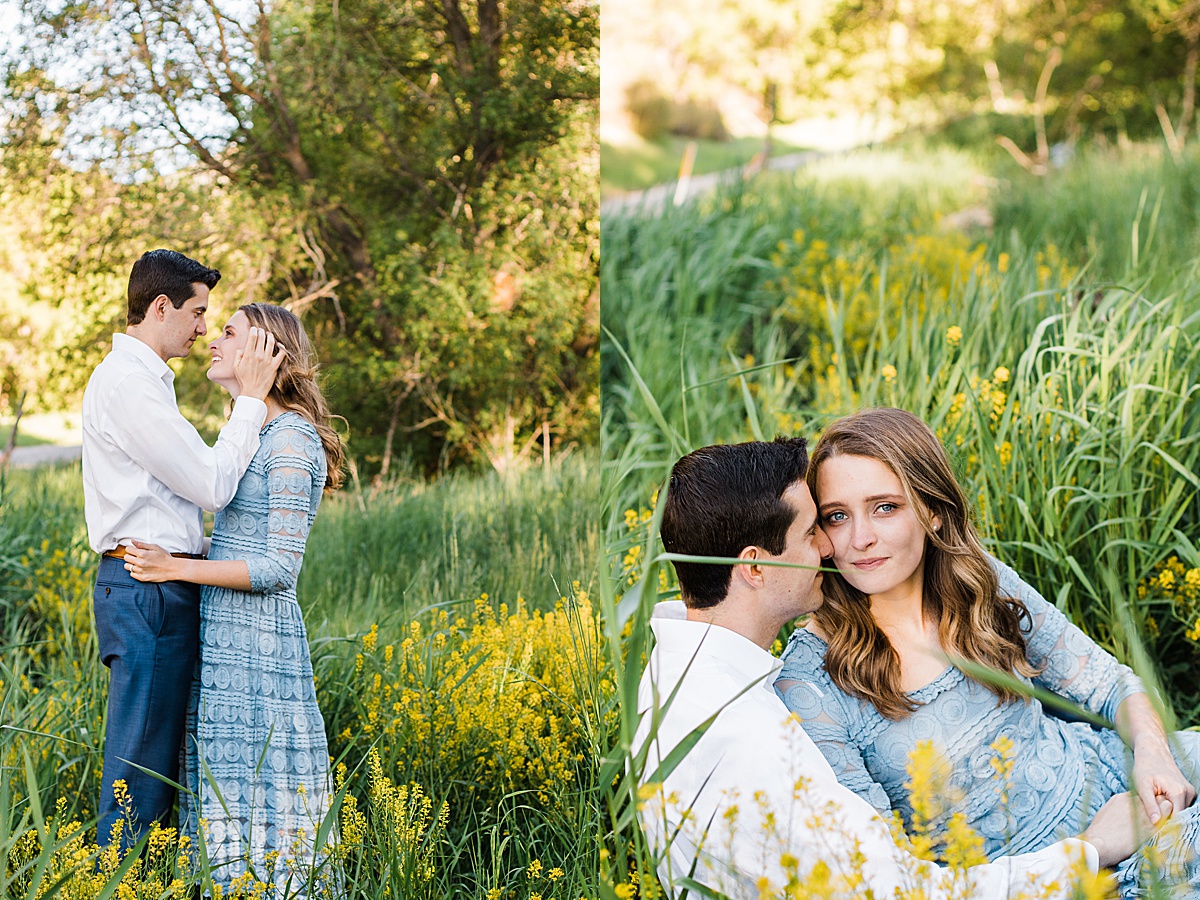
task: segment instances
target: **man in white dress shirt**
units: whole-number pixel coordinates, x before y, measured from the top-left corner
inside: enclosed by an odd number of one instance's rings
[[[215,511],[228,504],[257,448],[266,412],[265,401],[282,358],[269,335],[254,332],[236,367],[242,391],[214,447],[209,447],[177,408],[169,359],[186,356],[195,340],[205,334],[209,294],[221,274],[171,249],[145,253],[133,266],[129,282],[126,333],[113,335],[113,349],[92,374],[83,398],[83,479],[89,544],[101,557],[93,599],[100,658],[111,671],[97,840],[104,846],[112,839],[114,822],[123,819],[119,846],[127,850],[153,822],[168,819],[175,798],[174,788],[136,768],[140,765],[176,782],[187,706],[198,649],[199,587],[185,582],[141,583],[126,572],[123,555],[132,540],[153,542],[176,554],[201,556],[204,546],[202,508]],[[116,780],[126,782],[128,810],[123,810],[113,794]]]
[[[641,823],[659,858],[659,880],[675,896],[694,882],[736,898],[772,897],[796,879],[827,878],[833,895],[891,897],[909,888],[923,887],[928,897],[1010,897],[1027,888],[1030,896],[1070,896],[1077,873],[1115,864],[1138,847],[1134,805],[1125,793],[1105,805],[1084,834],[1031,854],[1005,858],[957,872],[920,861],[897,845],[886,823],[868,803],[840,785],[822,754],[774,692],[773,682],[780,663],[768,650],[785,623],[820,606],[821,560],[832,553],[806,482],[807,454],[803,438],[702,448],[680,459],[671,472],[661,529],[664,548],[676,554],[743,559],[737,566],[675,562],[683,601],[659,604],[651,623],[656,639],[639,690],[640,727],[634,747],[650,747],[641,777]],[[699,729],[703,736],[678,760],[670,753]]]

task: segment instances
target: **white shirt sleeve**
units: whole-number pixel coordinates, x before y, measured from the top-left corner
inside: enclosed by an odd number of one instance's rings
[[[136,462],[177,495],[207,510],[216,511],[227,505],[236,492],[238,484],[259,446],[259,434],[267,413],[265,402],[255,398],[241,397],[237,399],[230,419],[222,429],[215,445],[210,447],[157,386],[120,384],[108,397],[107,430],[114,441]],[[144,378],[154,380],[149,372],[128,374],[123,382]]]

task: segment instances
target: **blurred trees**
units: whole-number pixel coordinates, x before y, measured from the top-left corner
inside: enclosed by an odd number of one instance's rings
[[[223,270],[226,277],[213,297],[229,311],[247,300],[283,301],[303,317],[322,358],[331,405],[351,423],[351,452],[385,470],[395,455],[408,452],[425,469],[467,458],[485,458],[502,469],[537,444],[593,440],[598,410],[597,174],[595,124],[598,89],[598,9],[594,3],[532,0],[338,0],[333,1],[117,0],[68,4],[24,0],[25,43],[7,52],[0,190],[27,214],[22,243],[28,264],[21,297],[66,307],[53,385],[38,385],[45,403],[76,393],[123,317],[123,286],[132,259],[151,246],[173,246]],[[179,386],[197,413],[215,412],[199,360],[187,364]]]
[[[1118,140],[1163,136],[1177,155],[1193,129],[1197,71],[1200,60],[1200,0],[782,0],[701,0],[685,5],[673,0],[654,3],[655,36],[667,51],[653,62],[667,61],[670,70],[651,73],[668,94],[674,85],[691,99],[719,99],[728,111],[734,94],[764,122],[791,120],[802,116],[851,110],[908,126],[937,127],[954,120],[980,114],[1005,131],[1030,167],[1045,166],[1049,145],[1088,133]]]

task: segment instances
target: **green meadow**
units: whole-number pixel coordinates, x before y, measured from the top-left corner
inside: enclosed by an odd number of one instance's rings
[[[594,896],[598,890],[600,815],[597,763],[614,721],[610,689],[605,691],[598,617],[593,605],[599,547],[599,475],[596,461],[580,452],[513,476],[453,474],[435,482],[412,479],[358,491],[351,487],[325,499],[310,538],[298,592],[306,617],[321,707],[337,769],[336,847],[322,870],[296,880],[309,896],[533,898]],[[211,893],[203,858],[189,860],[169,830],[154,835],[142,860],[97,858],[94,823],[107,678],[97,655],[90,614],[94,561],[83,526],[80,468],[75,466],[0,473],[0,691],[4,709],[0,741],[0,847],[8,863],[0,871],[5,897],[190,897],[195,885]],[[265,886],[248,879],[236,896],[262,897]]]

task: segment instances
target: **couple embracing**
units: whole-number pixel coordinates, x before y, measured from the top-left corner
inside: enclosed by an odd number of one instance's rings
[[[1138,678],[1088,638],[1018,575],[982,549],[942,445],[924,422],[903,410],[872,408],[838,420],[820,438],[810,460],[803,438],[701,448],[675,463],[667,490],[660,534],[669,553],[739,559],[737,566],[675,561],[682,600],[657,605],[651,624],[656,640],[640,687],[638,746],[644,748],[641,822],[658,855],[661,882],[676,896],[697,884],[736,897],[768,897],[805,884],[834,896],[1035,897],[1075,895],[1080,875],[1112,867],[1121,897],[1143,896],[1156,878],[1149,865],[1166,872],[1175,896],[1200,897],[1198,774],[1200,733],[1167,735]],[[888,829],[895,812],[909,828],[925,814],[910,805],[909,753],[930,743],[952,770],[928,827],[935,841],[971,825],[990,863],[946,868],[919,860]],[[1017,684],[1051,689],[1116,724],[1116,731],[1056,718]],[[806,613],[810,620],[791,635],[781,660],[769,652],[781,628]],[[987,670],[1002,672],[1006,679],[974,678]]]
[[[100,658],[111,671],[97,840],[127,852],[154,823],[167,823],[180,782],[180,829],[195,848],[203,838],[215,883],[226,885],[248,870],[263,881],[297,885],[321,855],[313,840],[331,799],[327,741],[316,699],[307,639],[294,588],[322,491],[340,484],[343,451],[315,378],[316,361],[297,316],[278,306],[251,303],[236,311],[213,343],[209,378],[232,395],[233,413],[210,448],[177,409],[169,359],[187,356],[195,340],[205,334],[209,294],[221,274],[173,250],[147,252],[133,266],[129,280],[127,326],[89,380],[83,402],[83,478],[89,543],[101,557],[93,600]],[[204,509],[216,512],[211,542],[203,533]]]

